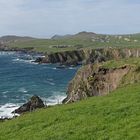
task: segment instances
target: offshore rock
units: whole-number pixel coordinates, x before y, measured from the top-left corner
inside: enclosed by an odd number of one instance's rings
[[[31,97],[29,102],[28,102],[24,104],[20,107],[11,113],[23,114],[21,113],[32,111],[38,108],[43,108],[45,106],[43,102],[38,96],[35,95]]]

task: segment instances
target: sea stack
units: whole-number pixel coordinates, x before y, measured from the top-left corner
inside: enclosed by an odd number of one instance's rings
[[[21,113],[32,111],[38,108],[42,108],[46,106],[44,105],[43,101],[37,96],[35,95],[30,98],[29,102],[28,102],[24,104],[20,107],[11,113],[23,114]]]

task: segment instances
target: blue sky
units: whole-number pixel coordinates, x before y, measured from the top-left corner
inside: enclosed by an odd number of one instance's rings
[[[99,33],[116,34],[120,34],[135,33],[140,32],[140,15],[139,17],[140,9],[140,0],[0,0],[0,36],[9,34],[20,35],[24,35],[38,37],[50,37],[56,34],[73,34],[82,31],[89,31]]]

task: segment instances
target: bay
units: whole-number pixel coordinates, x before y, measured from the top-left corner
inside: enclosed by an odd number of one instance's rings
[[[79,67],[62,69],[55,68],[58,66],[55,64],[37,64],[32,62],[32,60],[36,56],[34,56],[27,54],[11,52],[0,52],[0,117],[4,116],[8,116],[12,115],[10,114],[12,110],[18,107],[22,104],[28,101],[29,98],[34,95],[38,95],[44,102],[50,105],[56,104],[61,102],[66,96],[66,92],[69,81],[73,78],[78,68]]]

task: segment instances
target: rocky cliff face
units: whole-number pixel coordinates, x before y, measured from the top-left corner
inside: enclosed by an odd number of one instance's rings
[[[47,61],[45,62],[56,63],[65,63],[74,61],[79,62],[83,61],[85,59],[85,55],[83,51],[84,50],[80,50],[76,51],[70,51],[60,52],[54,53],[47,55],[46,56],[43,60],[43,62]]]
[[[103,48],[101,49],[89,49],[85,50],[85,56],[86,64],[90,63],[99,62],[110,60],[114,59],[116,60],[124,58],[136,57],[140,57],[140,48],[122,48],[124,49],[120,48]]]
[[[103,48],[99,49],[86,49],[71,51],[59,52],[55,53],[47,54],[45,58],[40,59],[40,63],[59,63],[66,64],[64,63],[70,64],[68,63],[72,64],[73,62],[87,64],[98,62],[107,61],[107,60],[116,59],[126,58],[135,57],[140,57],[140,48],[133,48],[129,49],[127,48],[123,49],[113,48]]]
[[[67,97],[68,98],[64,99],[63,103],[67,103],[74,102],[79,100],[84,99],[88,97],[95,96],[105,95],[114,90],[118,87],[123,85],[132,83],[140,81],[140,71],[139,67],[129,65],[125,65],[120,67],[112,68],[106,68],[98,64],[94,65],[93,64],[89,64],[89,65],[84,66],[79,70],[74,78],[69,84],[67,92]]]

